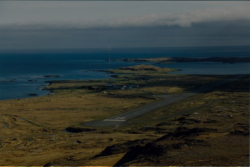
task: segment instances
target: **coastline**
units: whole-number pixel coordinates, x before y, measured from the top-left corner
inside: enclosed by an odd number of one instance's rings
[[[168,151],[168,154],[159,154],[159,164],[169,164],[167,156],[172,153],[179,153],[170,161],[182,165],[179,160],[185,157],[188,161],[193,160],[193,165],[199,163],[190,155],[194,152],[203,156],[202,149],[206,149],[206,155],[220,157],[231,156],[234,165],[247,158],[242,158],[248,151],[245,146],[249,132],[245,127],[249,126],[248,114],[249,100],[249,74],[242,77],[238,75],[195,75],[169,74],[176,69],[147,65],[136,65],[103,71],[116,76],[102,79],[60,80],[60,76],[55,80],[44,81],[48,84],[43,90],[51,91],[49,95],[18,99],[13,99],[0,101],[1,114],[0,133],[5,137],[0,137],[0,156],[9,158],[0,159],[0,164],[15,165],[18,161],[20,165],[86,165],[91,164],[100,166],[100,161],[111,162],[106,165],[138,165],[138,156],[145,153],[144,149],[159,150]],[[227,149],[230,144],[234,154],[228,154]],[[152,161],[145,159],[142,164],[151,165]],[[211,91],[203,89],[210,85],[215,85]],[[215,154],[212,150],[218,148],[218,144],[222,150]],[[227,83],[233,77],[241,77],[237,80]],[[243,156],[237,159],[239,148]],[[227,161],[216,161],[219,165],[227,163]],[[216,87],[217,83],[224,83],[225,85]],[[228,136],[234,141],[234,145],[228,140]],[[182,155],[183,150],[191,154]],[[125,156],[134,157],[126,160]],[[134,146],[140,151],[134,151]],[[155,158],[149,153],[148,157]],[[165,143],[162,148],[161,142]],[[44,159],[40,160],[42,155]],[[215,162],[212,158],[211,162]]]
[[[150,58],[140,59],[142,58],[136,59],[132,59],[134,58],[128,59],[129,58],[121,59],[115,59],[114,61],[134,62],[155,62],[158,64],[172,63],[189,62],[216,62],[227,63],[231,64],[243,62],[250,62],[250,57],[248,56],[244,57],[216,57],[200,58],[182,57],[174,57],[156,58]]]
[[[248,116],[249,98],[249,75],[241,79],[212,90],[212,91],[198,94],[160,108],[130,120],[126,126],[114,127],[89,127],[81,123],[100,120],[113,121],[107,118],[134,110],[138,108],[152,104],[165,98],[170,98],[167,103],[183,92],[191,91],[209,83],[215,83],[220,80],[225,80],[229,76],[171,75],[159,73],[153,77],[142,76],[137,74],[124,75],[116,80],[112,79],[96,80],[70,80],[53,82],[48,86],[56,91],[53,95],[28,98],[17,100],[0,101],[1,111],[0,116],[1,120],[0,125],[4,127],[0,129],[1,137],[0,148],[2,157],[8,157],[8,161],[4,158],[0,160],[0,164],[15,165],[38,165],[85,165],[89,164],[100,165],[100,161],[112,166],[116,164],[126,165],[130,164],[135,165],[139,162],[149,165],[153,161],[136,161],[140,152],[149,147],[153,150],[166,150],[169,154],[159,154],[159,163],[164,164],[174,162],[181,165],[192,160],[192,166],[200,162],[189,155],[195,153],[202,156],[205,150],[206,155],[217,158],[227,156],[234,160],[229,163],[234,164],[247,160],[248,149],[245,147],[248,141],[249,132],[247,128],[249,124]],[[125,85],[138,84],[139,88],[111,89],[107,86],[105,90],[99,89],[111,82],[116,85]],[[227,165],[227,161],[219,161],[212,159],[210,162]],[[173,153],[179,153],[169,160],[168,156]],[[131,154],[136,155],[131,159],[123,158]],[[219,147],[221,152],[215,154],[213,150]],[[122,118],[112,120],[122,123]],[[229,154],[227,150],[229,146],[233,152]],[[147,154],[149,158],[154,158],[151,154]],[[134,146],[140,151],[134,151]],[[189,154],[183,155],[184,150]],[[199,158],[206,160],[206,156]],[[180,161],[184,156],[186,160]],[[73,133],[68,133],[65,129]]]
[[[52,80],[52,76],[56,76],[55,80],[93,79],[104,78],[119,78],[119,75],[112,73],[112,70],[106,70],[109,69],[115,69],[119,68],[143,63],[144,62],[126,62],[112,61],[116,59],[113,55],[111,61],[109,68],[109,62],[104,60],[100,55],[98,58],[103,61],[91,61],[83,59],[85,61],[72,61],[75,63],[71,64],[77,65],[76,71],[74,70],[75,66],[68,66],[70,72],[66,72],[62,69],[58,71],[51,69],[41,70],[45,72],[39,72],[39,69],[35,69],[33,75],[17,72],[13,71],[12,77],[4,77],[0,80],[1,90],[2,99],[23,98],[28,96],[25,95],[35,93],[39,95],[44,95],[43,91],[36,91],[44,87],[45,87],[43,81],[46,80]],[[249,62],[240,64],[236,62],[232,64],[228,63],[207,62],[190,62],[164,63],[160,63],[155,60],[161,60],[163,61],[170,58],[158,57],[160,58],[144,58],[152,60],[152,62],[145,62],[146,64],[150,64],[155,65],[161,67],[167,67],[171,68],[178,69],[178,71],[170,72],[172,74],[193,74],[200,75],[204,74],[207,75],[212,74],[216,75],[245,74],[249,71]],[[23,66],[17,63],[17,65],[25,69],[29,66]],[[61,63],[65,63],[67,56],[62,59]],[[94,63],[89,69],[88,65],[89,63]],[[82,66],[86,66],[86,69],[78,68]],[[57,68],[61,68],[57,62]],[[100,67],[104,70],[99,70],[98,67]],[[97,68],[92,69],[91,70],[92,66]],[[226,59],[222,57],[224,61]],[[48,76],[46,78],[43,76]],[[199,70],[195,69],[199,68]]]

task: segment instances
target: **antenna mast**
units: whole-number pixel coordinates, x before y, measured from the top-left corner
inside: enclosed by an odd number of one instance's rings
[[[110,44],[109,46],[109,72],[110,70]]]

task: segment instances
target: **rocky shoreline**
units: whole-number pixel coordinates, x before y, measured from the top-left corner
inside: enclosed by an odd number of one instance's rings
[[[232,63],[246,62],[250,62],[250,57],[218,57],[200,58],[182,57],[167,57],[165,58],[151,58],[129,59],[128,58],[122,59],[116,59],[112,61],[116,61],[133,62],[155,62],[159,64],[170,63],[187,62],[216,62],[227,63],[234,64]]]

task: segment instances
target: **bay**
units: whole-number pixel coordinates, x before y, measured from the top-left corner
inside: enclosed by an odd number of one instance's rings
[[[97,79],[110,78],[109,74],[101,72],[95,72],[94,70],[116,69],[116,68],[135,65],[143,63],[115,61],[108,62],[110,56],[111,59],[132,58],[177,57],[238,57],[249,56],[249,47],[242,47],[236,46],[234,47],[208,47],[186,48],[156,48],[112,49],[109,51],[104,49],[80,50],[64,50],[52,51],[48,50],[36,51],[12,51],[0,53],[0,100],[12,99],[29,97],[29,94],[45,95],[50,92],[41,90],[46,85],[45,81],[52,80],[86,79]],[[250,63],[239,63],[231,64],[212,62],[185,62],[183,63],[159,64],[149,63],[157,66],[181,69],[183,71],[173,72],[173,74],[197,74],[201,75],[208,74],[214,75],[249,74]],[[61,77],[53,78],[46,78],[45,75],[58,75]]]

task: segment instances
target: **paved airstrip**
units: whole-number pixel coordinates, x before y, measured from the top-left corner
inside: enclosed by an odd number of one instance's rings
[[[204,92],[208,92],[218,87],[228,83],[239,79],[247,75],[235,75],[224,80],[218,81],[212,84],[207,85],[203,87],[197,89],[191,92],[185,93],[160,96],[164,98],[164,99],[160,101],[151,104],[134,110],[127,112],[121,114],[113,117],[98,121],[97,121],[88,122],[81,124],[85,126],[100,127],[117,127],[122,126],[128,124],[130,119],[134,118],[157,109],[177,102],[198,94]]]

